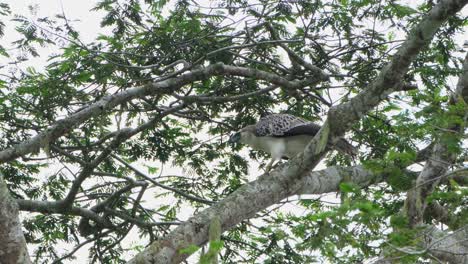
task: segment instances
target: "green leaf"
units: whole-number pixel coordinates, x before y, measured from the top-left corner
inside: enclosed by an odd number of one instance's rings
[[[390,223],[392,227],[397,228],[402,228],[407,227],[409,222],[407,217],[404,217],[406,216],[399,214],[395,214],[397,215],[392,215],[390,219]]]
[[[351,193],[349,192],[355,193],[359,191],[359,186],[351,182],[341,182],[339,185],[340,191],[346,193]]]
[[[185,248],[179,250],[179,254],[185,254],[190,255],[194,253],[200,249],[201,248],[193,244]]]

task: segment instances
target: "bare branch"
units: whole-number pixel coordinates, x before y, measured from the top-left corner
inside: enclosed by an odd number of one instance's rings
[[[91,210],[72,206],[73,207],[65,208],[57,201],[41,201],[25,200],[19,199],[15,201],[18,203],[20,211],[37,212],[47,214],[51,214],[74,215],[84,217],[92,220],[101,226],[110,228],[112,227],[108,221],[100,216],[95,212]]]
[[[274,90],[279,86],[275,85],[270,85],[269,87],[252,92],[234,96],[219,96],[197,95],[193,95],[181,96],[174,94],[174,97],[188,103],[193,102],[214,102],[218,103],[221,102],[227,102],[240,100],[254,96],[263,94]]]
[[[121,158],[114,154],[111,154],[112,157],[134,172],[139,176],[150,182],[156,186],[173,192],[192,201],[194,201],[206,204],[212,204],[215,202],[206,199],[189,194],[175,188],[161,184],[156,181],[127,162],[125,161]]]

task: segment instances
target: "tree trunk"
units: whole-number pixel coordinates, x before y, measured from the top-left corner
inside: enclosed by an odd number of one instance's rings
[[[18,205],[10,196],[5,182],[2,175],[0,173],[0,247],[0,263],[5,264],[18,264],[31,263],[31,261],[28,253],[25,239],[22,230],[20,221],[18,215]]]

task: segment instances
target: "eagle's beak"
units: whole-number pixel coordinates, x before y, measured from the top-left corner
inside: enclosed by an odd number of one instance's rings
[[[237,143],[240,141],[241,136],[240,132],[235,132],[237,133],[232,134],[229,139],[228,142],[228,143],[232,144]]]

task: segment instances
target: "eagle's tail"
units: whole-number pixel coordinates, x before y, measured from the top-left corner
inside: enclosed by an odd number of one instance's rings
[[[346,155],[348,155],[352,157],[354,159],[357,155],[358,153],[357,148],[352,145],[347,141],[345,139],[341,138],[335,145],[337,150]]]

